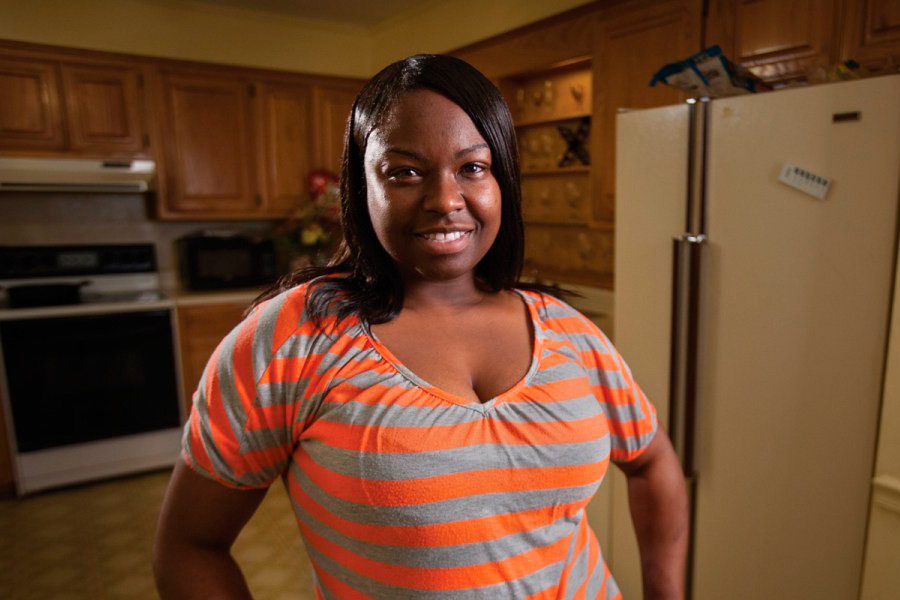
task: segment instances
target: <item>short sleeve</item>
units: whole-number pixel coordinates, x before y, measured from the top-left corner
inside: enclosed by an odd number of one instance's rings
[[[611,459],[616,462],[628,462],[637,458],[649,445],[656,433],[658,426],[656,410],[635,381],[627,364],[606,336],[597,327],[596,332],[597,348],[593,351],[592,363],[593,371],[591,378],[595,393],[606,415],[611,438]]]
[[[616,462],[627,462],[635,459],[648,447],[658,428],[656,411],[633,378],[630,369],[608,338],[593,322],[569,305],[559,299],[543,296],[541,311],[548,334],[569,346],[576,355],[572,357],[579,362],[587,373],[589,384],[606,418],[611,442],[611,459]]]
[[[183,434],[182,458],[190,468],[231,488],[244,489],[267,487],[286,470],[293,449],[293,430],[297,409],[292,399],[302,396],[298,391],[297,361],[281,361],[279,351],[294,334],[303,320],[304,295],[297,293],[283,293],[259,306],[222,340],[210,358],[194,396],[191,412]]]

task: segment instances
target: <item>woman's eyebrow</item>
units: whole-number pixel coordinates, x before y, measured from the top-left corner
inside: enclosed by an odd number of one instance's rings
[[[484,148],[489,148],[488,143],[478,143],[462,150],[456,153],[455,157],[458,158],[475,151]]]
[[[386,153],[391,153],[404,155],[420,161],[424,161],[424,157],[420,154],[414,151],[396,147],[391,147],[386,150]]]
[[[415,151],[397,147],[389,147],[386,151],[386,153],[392,153],[407,156],[420,161],[425,161],[425,157]],[[455,158],[458,158],[478,150],[485,148],[489,148],[488,144],[484,143],[478,143],[459,151],[455,154]]]

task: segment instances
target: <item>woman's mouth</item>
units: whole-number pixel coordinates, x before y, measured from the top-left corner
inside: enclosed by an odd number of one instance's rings
[[[466,248],[474,230],[456,230],[452,231],[440,231],[424,232],[415,234],[417,238],[428,252],[436,254],[453,254]]]
[[[453,231],[451,232],[437,232],[416,234],[419,236],[430,242],[452,242],[470,234],[471,234],[471,231]]]

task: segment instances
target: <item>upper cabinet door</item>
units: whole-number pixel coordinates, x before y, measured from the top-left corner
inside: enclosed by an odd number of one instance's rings
[[[145,150],[145,135],[142,116],[143,108],[140,91],[140,77],[135,69],[63,63],[61,67],[69,119],[70,146],[73,150],[114,155],[118,154],[135,155]]]
[[[591,154],[596,157],[595,184],[600,193],[594,204],[594,221],[609,223],[614,219],[615,197],[615,129],[617,112],[622,109],[648,108],[678,103],[686,96],[674,88],[663,85],[649,86],[654,73],[663,65],[691,55],[700,50],[701,3],[697,0],[666,0],[651,4],[626,4],[599,17],[597,28],[594,68],[595,112],[599,135],[593,136]]]
[[[896,0],[848,0],[846,8],[844,42],[840,60],[854,59],[871,70],[877,72],[897,71],[900,61],[900,3]]]
[[[66,144],[60,95],[58,67],[54,62],[21,58],[0,58],[0,148],[19,150],[63,150]]]
[[[711,0],[709,4],[706,45],[719,44],[728,58],[749,68],[758,76],[770,82],[783,82],[805,78],[813,68],[826,66],[837,62],[839,51],[839,0],[794,0],[787,2],[780,0]]]
[[[360,87],[356,85],[344,86],[319,85],[314,89],[314,114],[316,151],[314,168],[323,168],[339,175],[343,149],[344,135],[350,111]]]
[[[264,180],[263,204],[265,212],[273,216],[283,216],[308,199],[306,178],[309,171],[312,140],[310,125],[312,117],[311,94],[309,86],[301,84],[264,83],[259,86],[258,112],[260,159],[258,171]]]
[[[242,79],[178,73],[162,73],[163,144],[166,160],[165,202],[168,212],[209,216],[220,214],[226,218],[240,218],[258,213],[263,200],[254,181],[251,97],[254,88]]]

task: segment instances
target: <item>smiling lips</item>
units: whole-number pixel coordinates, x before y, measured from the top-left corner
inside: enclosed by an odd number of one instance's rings
[[[416,234],[419,236],[430,242],[449,242],[457,240],[471,233],[470,229],[466,231],[460,230],[455,231],[445,232],[429,232]]]
[[[468,244],[474,230],[470,229],[466,230],[436,231],[419,232],[415,234],[429,252],[437,254],[453,254],[463,250]]]

